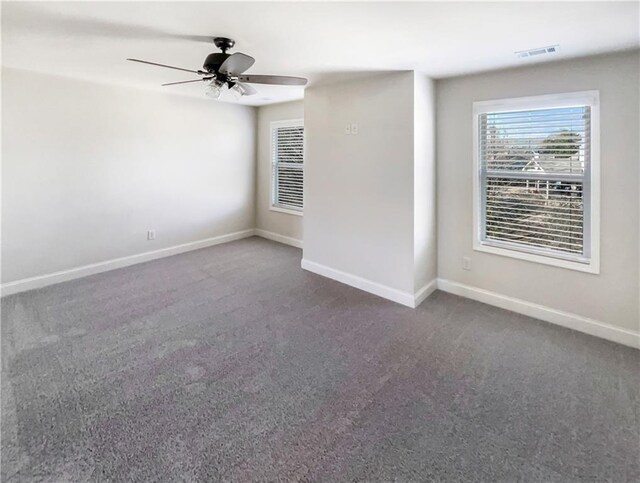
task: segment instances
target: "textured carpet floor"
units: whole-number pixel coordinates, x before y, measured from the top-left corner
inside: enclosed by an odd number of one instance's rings
[[[153,481],[359,480],[364,481],[638,481],[640,352],[498,309],[437,291],[415,311],[301,270],[299,250],[257,238],[250,238],[2,299],[2,481],[76,481],[80,480]]]

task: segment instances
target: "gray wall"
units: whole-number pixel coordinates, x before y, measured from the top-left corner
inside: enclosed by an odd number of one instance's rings
[[[431,186],[433,178],[433,146],[426,141],[414,145],[414,131],[416,124],[426,128],[433,125],[433,114],[425,111],[433,108],[433,93],[426,79],[416,81],[414,72],[389,72],[354,81],[344,81],[308,88],[305,95],[306,161],[304,235],[304,260],[409,294],[414,294],[416,289],[416,272],[420,281],[435,273],[435,248],[433,231],[418,236],[431,237],[432,242],[425,241],[418,250],[421,259],[431,256],[426,266],[416,270],[414,248],[415,219],[414,210],[414,182],[418,183],[419,199],[428,200],[427,188],[422,192],[423,185]],[[417,223],[421,230],[430,222],[427,210],[421,213]],[[345,135],[345,125],[358,123],[359,134]],[[416,110],[414,100],[417,92],[420,97],[420,114]]]
[[[255,109],[212,101],[67,79],[2,68],[2,279],[3,283],[248,229],[255,227]],[[148,229],[156,230],[156,241],[147,241]]]
[[[270,122],[304,118],[304,101],[296,101],[266,106],[258,107],[257,148],[256,222],[256,227],[267,231],[299,240],[303,240],[303,218],[299,216],[270,210],[271,202],[271,151]]]
[[[569,312],[628,329],[638,330],[639,309],[639,188],[639,84],[640,56],[638,51],[634,51],[455,78],[437,81],[438,260],[439,277]],[[601,274],[595,275],[474,251],[472,247],[472,102],[482,100],[559,93],[593,89],[600,90],[601,117]],[[472,271],[462,271],[462,256],[472,257]]]

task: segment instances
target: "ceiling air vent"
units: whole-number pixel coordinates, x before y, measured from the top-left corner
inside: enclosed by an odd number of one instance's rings
[[[558,53],[559,49],[559,44],[550,46],[515,52],[516,56],[519,58],[526,58],[533,57],[541,55]]]

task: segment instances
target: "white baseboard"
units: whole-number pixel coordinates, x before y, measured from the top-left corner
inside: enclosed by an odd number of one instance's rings
[[[311,261],[302,258],[301,267],[306,270],[373,294],[398,303],[411,308],[415,308],[431,294],[436,289],[437,285],[435,280],[424,286],[415,294],[398,290],[364,278]]]
[[[636,332],[575,314],[554,309],[541,305],[478,288],[443,279],[437,279],[437,286],[440,290],[468,298],[558,325],[608,340],[640,349],[640,332]]]
[[[625,329],[575,314],[554,309],[548,307],[444,279],[440,279],[432,281],[413,294],[395,289],[364,278],[303,259],[300,266],[304,269],[412,308],[419,306],[427,297],[437,289],[542,320],[588,334],[636,348],[640,348],[640,332]],[[7,283],[0,285],[1,296],[9,295],[132,265],[257,235],[275,241],[302,248],[302,241],[259,229],[249,229],[224,235],[125,257],[110,260]]]
[[[414,307],[417,307],[437,289],[437,280],[434,279],[430,282],[417,291],[414,297]]]
[[[416,305],[413,294],[395,289],[364,278],[331,268],[321,264],[304,259],[301,262],[301,267],[306,270],[376,295],[412,308]]]
[[[6,283],[0,286],[0,292],[2,296],[9,295],[87,276],[165,257],[249,237],[255,234],[254,228],[224,235],[156,250],[87,265],[43,275]]]
[[[274,241],[292,246],[299,248],[303,248],[303,241],[301,240],[279,234],[261,229],[255,229],[255,235]]]

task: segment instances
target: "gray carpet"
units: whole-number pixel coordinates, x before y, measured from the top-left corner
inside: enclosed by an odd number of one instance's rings
[[[415,311],[301,270],[299,250],[255,237],[4,298],[2,304],[2,481],[267,481],[637,481],[640,477],[639,403],[640,355],[638,351],[437,291]]]

